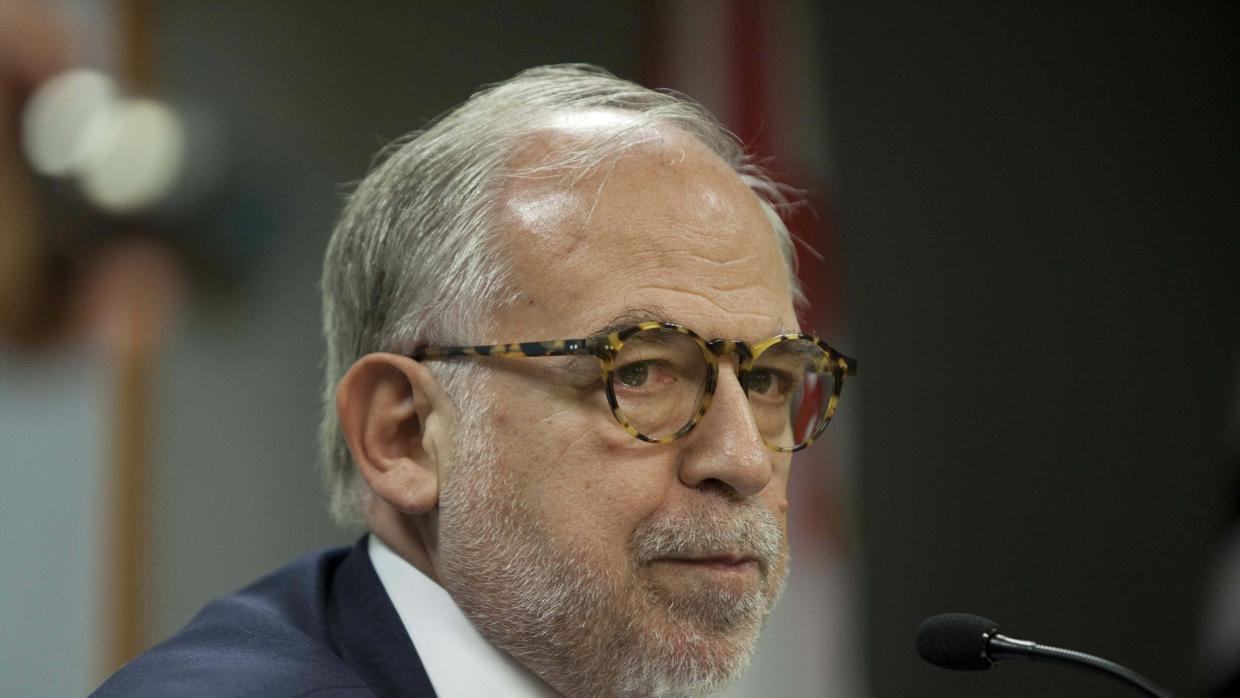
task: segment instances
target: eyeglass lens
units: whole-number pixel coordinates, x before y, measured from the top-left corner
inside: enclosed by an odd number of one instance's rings
[[[781,341],[767,348],[757,359],[746,377],[748,398],[760,433],[768,444],[785,448],[793,448],[813,438],[821,426],[829,419],[828,410],[833,393],[834,379],[826,352],[813,341],[793,338]]]
[[[689,423],[698,412],[704,397],[709,368],[703,349],[692,337],[679,332],[661,328],[641,331],[630,337],[616,355],[611,378],[611,386],[621,413],[633,428],[649,437],[659,439],[673,435]],[[792,448],[812,438],[828,417],[827,412],[833,390],[833,376],[825,353],[815,342],[799,339],[788,339],[771,346],[758,357],[745,379],[751,410],[759,432],[765,441],[772,446]]]
[[[641,331],[630,337],[616,354],[611,382],[618,407],[631,426],[646,436],[658,439],[674,435],[694,417],[704,395],[709,368],[700,345],[685,334],[661,328]]]

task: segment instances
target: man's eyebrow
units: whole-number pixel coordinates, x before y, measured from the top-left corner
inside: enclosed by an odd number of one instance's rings
[[[669,312],[660,306],[652,305],[631,308],[627,309],[605,325],[592,332],[589,336],[606,335],[645,322],[651,321],[664,323],[683,324],[676,321]],[[778,321],[771,326],[771,330],[767,336],[772,337],[785,334],[792,334],[801,332],[800,328],[795,326],[789,327]]]
[[[660,322],[671,323],[675,322],[667,311],[659,306],[642,306],[627,309],[608,323],[592,332],[591,336],[608,334],[645,322]]]

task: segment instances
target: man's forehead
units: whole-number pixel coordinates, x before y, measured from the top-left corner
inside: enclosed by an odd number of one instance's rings
[[[674,321],[702,334],[754,340],[795,325],[786,266],[772,226],[754,193],[727,163],[689,135],[675,129],[622,149],[578,180],[548,173],[523,176],[519,167],[502,194],[499,231],[508,250],[520,303],[508,307],[499,322],[506,326],[503,342],[519,334],[523,340],[545,332],[576,337],[629,321]],[[607,122],[611,115],[582,117],[583,123]],[[544,154],[531,162],[550,162],[553,158]]]
[[[541,130],[529,147],[523,151],[501,193],[501,225],[521,244],[572,245],[577,238],[596,237],[608,227],[642,215],[661,217],[668,234],[644,236],[644,245],[681,245],[686,234],[708,232],[699,229],[704,222],[713,222],[715,228],[735,224],[738,217],[760,211],[757,198],[731,167],[697,139],[673,127],[647,128],[637,141],[613,152],[607,147],[597,159],[588,153],[598,144],[584,141],[581,132],[589,132],[596,141],[605,132],[614,132],[611,119],[628,123],[618,110],[601,110],[601,115],[575,113],[574,127]],[[557,168],[548,164],[563,160],[569,163]]]

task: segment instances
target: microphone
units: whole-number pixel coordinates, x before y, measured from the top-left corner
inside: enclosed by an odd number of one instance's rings
[[[1082,652],[1037,644],[1031,641],[1014,639],[998,633],[998,623],[979,616],[965,613],[948,613],[931,617],[922,622],[917,632],[916,645],[919,655],[928,662],[947,669],[969,671],[989,669],[1000,661],[1012,660],[1039,661],[1084,668],[1116,678],[1157,698],[1173,698],[1172,695],[1133,671],[1111,661]]]

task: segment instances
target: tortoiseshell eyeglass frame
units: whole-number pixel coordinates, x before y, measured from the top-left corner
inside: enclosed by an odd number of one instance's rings
[[[702,419],[711,402],[717,383],[720,360],[728,353],[736,353],[738,380],[748,394],[747,375],[763,352],[781,342],[796,339],[812,342],[824,351],[824,368],[829,368],[834,377],[832,391],[822,422],[808,439],[792,447],[779,446],[763,441],[768,448],[778,452],[789,453],[801,450],[812,444],[826,428],[837,408],[845,376],[857,375],[857,360],[843,355],[815,336],[801,333],[780,334],[751,345],[743,341],[723,339],[705,340],[688,328],[672,323],[650,321],[637,324],[614,332],[576,339],[555,340],[472,346],[420,346],[409,356],[418,361],[454,357],[492,357],[505,358],[575,356],[593,356],[599,360],[607,397],[613,417],[630,434],[640,440],[651,443],[667,443],[688,434]],[[615,358],[628,339],[639,332],[657,329],[669,330],[686,335],[700,346],[708,369],[700,405],[688,422],[673,434],[661,437],[651,437],[638,431],[623,414],[614,391],[612,380]]]

